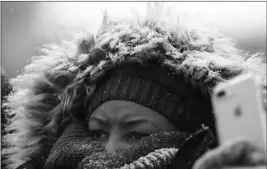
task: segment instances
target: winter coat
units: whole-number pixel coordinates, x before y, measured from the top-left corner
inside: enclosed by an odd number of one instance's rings
[[[78,117],[81,115],[69,113],[75,108],[83,107],[83,103],[74,101],[87,96],[85,101],[90,101],[90,97],[94,91],[96,82],[105,76],[106,72],[118,66],[127,64],[156,65],[170,69],[176,75],[181,75],[187,83],[200,89],[204,96],[209,98],[212,90],[216,84],[227,81],[236,76],[249,72],[256,73],[262,77],[263,91],[265,96],[266,68],[264,57],[261,53],[250,55],[236,48],[232,40],[192,20],[185,23],[179,22],[179,18],[175,21],[167,19],[167,13],[162,12],[159,7],[149,7],[147,16],[142,19],[134,19],[119,21],[111,21],[106,14],[105,18],[97,36],[91,35],[80,40],[66,43],[60,46],[55,44],[45,45],[41,50],[41,55],[33,58],[30,64],[26,66],[23,74],[11,80],[14,91],[9,96],[5,106],[9,107],[9,114],[14,116],[5,130],[14,132],[5,136],[5,142],[9,145],[3,151],[9,169],[14,169],[26,163],[35,163],[41,166],[45,166],[50,153],[54,151],[52,148],[62,135],[62,133],[73,117]],[[169,156],[173,155],[177,150],[170,149]]]

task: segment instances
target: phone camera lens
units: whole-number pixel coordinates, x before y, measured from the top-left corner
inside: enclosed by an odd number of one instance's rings
[[[240,117],[242,114],[241,108],[239,107],[238,106],[235,110],[235,115],[236,117]]]
[[[226,94],[224,90],[221,91],[220,90],[217,94],[217,98],[218,96],[219,98],[225,96],[225,94]]]

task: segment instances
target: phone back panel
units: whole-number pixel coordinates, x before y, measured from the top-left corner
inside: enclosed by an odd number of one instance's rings
[[[266,133],[265,126],[266,118],[265,114],[263,110],[262,100],[260,86],[257,82],[256,78],[252,74],[247,74],[236,78],[226,83],[218,85],[215,89],[212,97],[214,110],[215,112],[217,129],[219,138],[220,144],[236,138],[242,137],[247,139],[251,141],[257,145],[261,147],[266,147],[266,143],[265,139]]]

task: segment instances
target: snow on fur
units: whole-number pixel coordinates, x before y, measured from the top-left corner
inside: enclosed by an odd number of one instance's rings
[[[183,18],[183,21],[180,16],[175,16],[165,11],[159,6],[154,6],[148,5],[147,14],[143,19],[134,15],[132,19],[124,20],[118,22],[109,20],[107,14],[104,18],[104,21],[96,38],[90,37],[81,41],[78,46],[75,41],[66,43],[61,46],[54,44],[44,46],[41,50],[42,55],[34,57],[29,65],[25,66],[24,73],[11,80],[14,90],[9,96],[5,106],[9,107],[9,113],[14,115],[6,130],[13,133],[5,136],[5,140],[8,147],[2,151],[8,157],[7,161],[9,169],[13,169],[28,161],[33,157],[43,156],[41,150],[46,146],[48,142],[53,142],[55,138],[51,138],[44,130],[48,124],[54,126],[60,121],[54,117],[61,113],[62,95],[67,87],[74,87],[78,80],[82,78],[86,78],[88,75],[93,76],[102,71],[108,66],[126,62],[127,61],[135,61],[144,63],[148,60],[157,58],[163,66],[171,68],[175,74],[179,74],[184,76],[185,80],[195,86],[199,86],[204,93],[209,94],[214,86],[219,82],[223,82],[239,74],[247,72],[255,72],[261,76],[264,85],[266,81],[266,65],[263,54],[259,53],[251,56],[244,52],[235,48],[235,44],[232,40],[205,26],[191,18]],[[100,51],[106,54],[101,58],[97,56]],[[98,49],[96,53],[91,52],[96,49]]]

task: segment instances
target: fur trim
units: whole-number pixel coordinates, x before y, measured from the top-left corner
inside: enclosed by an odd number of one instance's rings
[[[263,85],[266,81],[266,65],[263,54],[259,53],[251,56],[244,52],[235,48],[234,42],[230,39],[202,25],[198,25],[194,20],[189,20],[185,23],[181,22],[179,16],[174,20],[165,18],[172,18],[168,12],[163,12],[160,6],[154,6],[148,5],[148,13],[144,19],[135,18],[118,22],[109,20],[107,14],[104,18],[104,21],[96,38],[92,36],[81,41],[77,47],[75,42],[70,42],[60,46],[54,44],[44,46],[41,50],[42,55],[33,58],[30,64],[26,66],[23,74],[11,80],[14,90],[9,96],[5,106],[9,107],[9,113],[15,116],[6,130],[13,133],[4,137],[8,147],[2,151],[7,157],[8,168],[13,169],[24,163],[34,157],[43,157],[41,150],[45,149],[48,143],[53,143],[54,139],[51,135],[47,135],[45,128],[52,128],[56,131],[62,127],[58,125],[68,114],[64,113],[64,102],[66,105],[66,93],[73,96],[79,96],[77,85],[83,83],[86,79],[92,82],[96,75],[119,64],[126,64],[126,62],[137,62],[143,64],[149,64],[151,60],[155,60],[163,66],[172,69],[175,74],[180,74],[184,76],[185,80],[195,86],[199,86],[203,92],[208,96],[214,86],[219,82],[223,82],[239,74],[247,72],[254,72],[258,74],[262,77]]]

